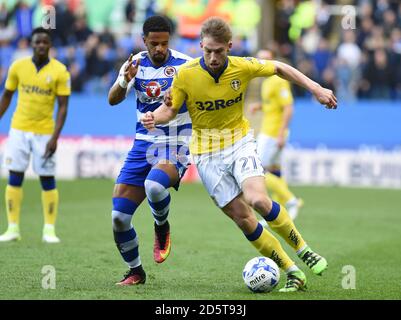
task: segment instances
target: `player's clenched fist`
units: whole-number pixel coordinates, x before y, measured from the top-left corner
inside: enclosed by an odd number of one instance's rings
[[[336,109],[337,107],[337,99],[331,90],[321,87],[316,88],[313,93],[317,100],[322,104],[326,106],[326,108],[331,109]]]
[[[155,128],[155,124],[153,112],[147,111],[144,116],[142,116],[140,120],[143,125],[147,130],[151,130]]]

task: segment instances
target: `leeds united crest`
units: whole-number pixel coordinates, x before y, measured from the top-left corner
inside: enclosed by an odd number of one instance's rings
[[[241,81],[238,79],[233,80],[231,82],[231,86],[235,91],[239,90],[241,85]]]

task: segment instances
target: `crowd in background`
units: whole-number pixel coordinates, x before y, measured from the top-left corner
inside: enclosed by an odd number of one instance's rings
[[[334,90],[339,98],[343,100],[353,100],[359,98],[384,99],[401,99],[401,0],[333,0],[311,1],[279,0],[277,6],[275,29],[276,47],[280,54],[307,75]],[[305,95],[304,91],[298,88],[294,88],[297,95]],[[343,6],[353,4],[357,10]]]
[[[255,43],[257,28],[263,15],[259,1],[253,0],[193,0],[189,1],[177,0],[50,0],[34,1],[0,0],[0,89],[3,88],[9,65],[16,59],[30,54],[29,36],[33,28],[42,22],[48,4],[55,8],[55,27],[52,31],[53,44],[52,55],[67,65],[72,77],[72,88],[74,92],[94,93],[107,91],[114,80],[119,67],[126,60],[130,53],[144,50],[141,34],[142,23],[149,15],[164,14],[170,18],[175,32],[171,47],[195,57],[200,55],[198,34],[201,22],[209,15],[219,15],[229,21],[234,31],[234,45],[231,54],[242,56],[254,55],[256,50],[264,45]],[[334,90],[340,99],[351,100],[358,98],[401,99],[401,1],[394,0],[276,0],[275,5],[274,42],[265,45],[274,46],[280,56],[313,79]],[[307,92],[294,86],[295,96],[304,96]],[[352,4],[356,10],[343,11],[346,4]]]

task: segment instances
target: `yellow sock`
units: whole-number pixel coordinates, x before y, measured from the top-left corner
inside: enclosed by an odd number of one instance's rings
[[[265,176],[265,182],[267,187],[272,193],[276,193],[277,195],[278,202],[284,205],[291,199],[295,197],[293,193],[289,190],[288,186],[285,180],[269,172],[267,172]]]
[[[5,196],[6,208],[8,220],[9,225],[10,224],[19,224],[20,218],[21,203],[23,198],[23,191],[22,187],[17,187],[9,185],[6,186]]]
[[[44,217],[45,224],[49,224],[54,225],[57,217],[58,210],[59,196],[57,188],[52,190],[46,191],[42,191],[42,201]]]
[[[279,210],[276,218],[271,221],[267,221],[272,230],[279,234],[291,247],[297,251],[304,247],[305,247],[305,242],[299,232],[296,228],[285,207],[273,202],[273,207],[272,211],[275,210]]]
[[[283,249],[279,241],[268,231],[259,224],[258,223],[258,227],[254,233],[259,233],[262,227],[262,231],[257,239],[252,240],[251,236],[247,238],[258,251],[264,256],[270,258],[275,261],[280,268],[285,271],[295,264]]]
[[[282,200],[283,201],[281,197],[275,192],[272,192],[271,194],[271,198],[272,200],[277,202],[281,204],[282,204]]]

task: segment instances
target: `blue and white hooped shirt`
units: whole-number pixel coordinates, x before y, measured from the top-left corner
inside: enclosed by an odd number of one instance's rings
[[[133,57],[133,65],[140,58],[140,64],[135,78],[130,81],[127,90],[127,97],[132,90],[136,94],[137,110],[136,139],[154,143],[173,144],[188,144],[191,136],[191,130],[192,126],[190,117],[185,102],[178,113],[176,118],[165,124],[157,125],[155,130],[148,131],[141,123],[140,119],[146,112],[156,110],[163,102],[164,95],[171,85],[175,74],[181,65],[193,59],[177,51],[169,49],[169,58],[161,67],[155,67],[148,56],[148,52],[144,51],[139,53]],[[116,82],[118,82],[123,76],[126,61],[121,68]]]

